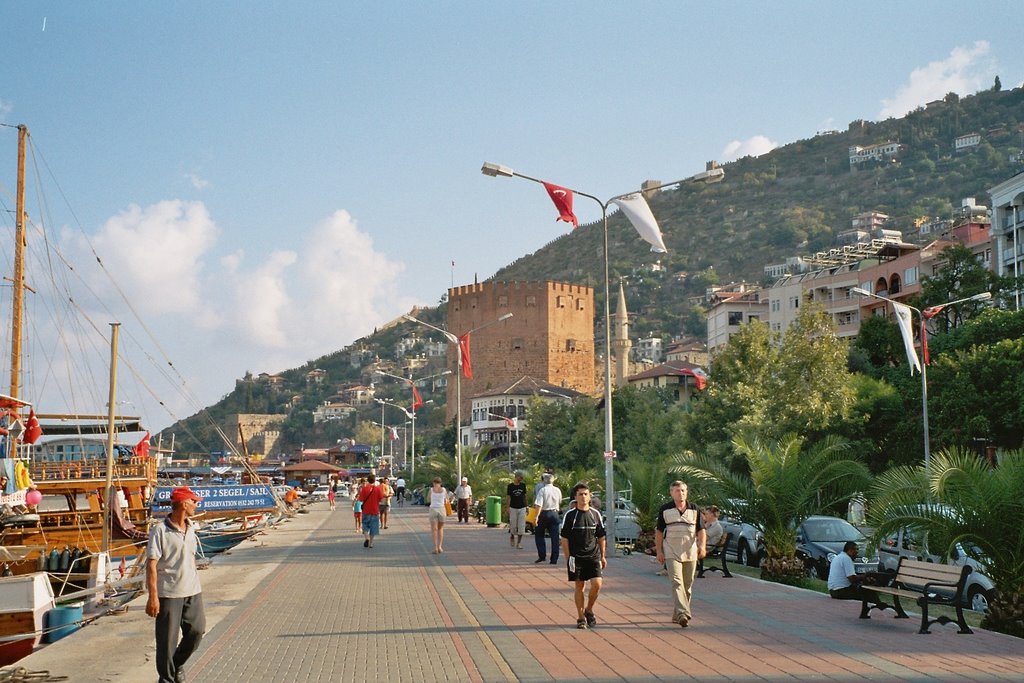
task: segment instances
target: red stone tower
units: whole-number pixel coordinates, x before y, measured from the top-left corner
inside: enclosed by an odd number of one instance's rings
[[[462,410],[464,416],[468,414],[471,397],[493,387],[513,382],[527,375],[546,382],[588,394],[595,393],[594,314],[594,295],[592,287],[556,282],[488,282],[448,289],[448,330],[457,336],[512,312],[513,317],[472,334],[470,343],[473,379],[462,378]],[[449,381],[448,386],[447,416],[449,420],[456,414],[456,381]],[[458,371],[454,346],[450,344],[447,368]]]

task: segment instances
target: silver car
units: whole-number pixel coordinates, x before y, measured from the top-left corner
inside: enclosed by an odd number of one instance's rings
[[[727,554],[735,557],[737,563],[753,567],[759,566],[764,556],[764,537],[762,532],[752,525],[741,520],[733,513],[720,509],[719,520],[725,534],[732,534],[729,538],[725,549]]]

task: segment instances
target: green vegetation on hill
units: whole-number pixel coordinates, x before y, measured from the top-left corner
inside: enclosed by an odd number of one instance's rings
[[[887,213],[906,237],[920,218],[950,217],[962,198],[973,197],[985,205],[989,188],[1020,171],[1024,144],[1024,87],[1006,91],[992,89],[963,98],[951,93],[940,103],[880,122],[853,121],[844,132],[829,132],[788,144],[758,158],[746,157],[725,165],[725,181],[710,186],[690,184],[659,193],[650,202],[670,253],[653,255],[620,213],[610,215],[609,234],[612,282],[625,281],[628,306],[634,317],[632,332],[636,336],[689,334],[704,337],[703,310],[690,302],[715,282],[762,281],[764,265],[783,262],[787,257],[832,248],[836,234],[850,228],[852,217],[869,210]],[[244,381],[206,412],[210,419],[193,416],[165,430],[177,433],[179,450],[220,450],[222,446],[209,424],[235,412],[289,413],[284,439],[294,449],[299,443],[328,445],[352,430],[339,422],[313,432],[312,410],[334,393],[339,383],[358,380],[359,368],[351,366],[348,351],[342,350],[280,374],[285,379],[278,388]],[[599,311],[603,305],[601,224],[589,224],[559,237],[535,252],[519,258],[493,275],[493,280],[559,280],[595,286]],[[898,159],[860,165],[855,173],[849,169],[849,146],[867,146],[890,140],[907,146]],[[394,345],[404,330],[391,327],[358,340],[380,358],[394,358]],[[954,138],[967,133],[980,133],[983,142],[970,151],[954,154]],[[328,371],[326,385],[307,385],[304,374],[315,367]],[[419,314],[429,321],[441,323],[442,309],[426,309]],[[288,403],[293,395],[302,396],[294,408]],[[653,272],[649,267],[657,262],[664,268]]]

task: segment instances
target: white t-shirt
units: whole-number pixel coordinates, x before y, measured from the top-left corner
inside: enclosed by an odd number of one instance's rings
[[[398,478],[396,482],[395,483],[396,488],[405,488],[406,484],[404,478]]]
[[[560,490],[552,484],[546,484],[536,495],[534,505],[539,505],[542,511],[552,510],[557,511],[561,503],[562,495]]]
[[[828,590],[834,590],[848,587],[852,585],[848,577],[856,574],[855,567],[853,561],[846,552],[841,552],[831,561],[827,583]]]
[[[430,503],[429,507],[432,509],[444,510],[444,502],[447,497],[447,491],[443,487],[440,492],[435,492],[431,487],[430,492]]]

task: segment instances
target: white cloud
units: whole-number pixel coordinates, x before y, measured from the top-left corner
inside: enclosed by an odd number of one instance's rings
[[[134,205],[106,221],[92,239],[92,245],[121,289],[129,294],[133,304],[145,314],[187,313],[191,316],[201,315],[205,299],[202,286],[203,255],[215,244],[218,230],[203,203],[178,200],[165,200],[144,208]]]
[[[898,117],[930,101],[944,97],[947,93],[970,94],[986,87],[986,81],[993,82],[995,73],[995,61],[989,57],[990,45],[986,40],[978,40],[970,47],[955,47],[947,59],[931,62],[927,65],[913,70],[907,83],[899,88],[892,99],[883,99],[879,118]]]
[[[777,148],[779,144],[762,135],[757,135],[743,141],[735,140],[726,145],[720,156],[721,161],[732,161],[747,156],[757,157]]]
[[[185,177],[193,188],[199,190],[203,190],[209,186],[209,181],[201,177],[195,173],[186,173]]]
[[[256,253],[239,249],[214,254],[222,235],[202,202],[167,200],[143,207],[133,205],[106,221],[89,240],[117,287],[99,273],[85,236],[67,235],[61,250],[76,260],[76,269],[92,291],[67,294],[93,320],[74,342],[66,325],[49,325],[46,330],[61,330],[62,340],[51,340],[48,347],[93,348],[90,354],[105,362],[105,321],[122,321],[122,357],[132,384],[145,387],[141,396],[125,395],[139,406],[147,426],[159,428],[223,397],[246,371],[280,371],[338,350],[411,307],[415,301],[398,295],[397,279],[405,266],[375,248],[373,240],[346,211],[340,209],[309,229],[287,227],[290,249]],[[126,296],[141,322],[121,303],[117,289]],[[91,385],[102,388],[102,372],[93,371]],[[105,398],[96,396],[90,401],[100,406]],[[176,372],[188,379],[185,387]]]

